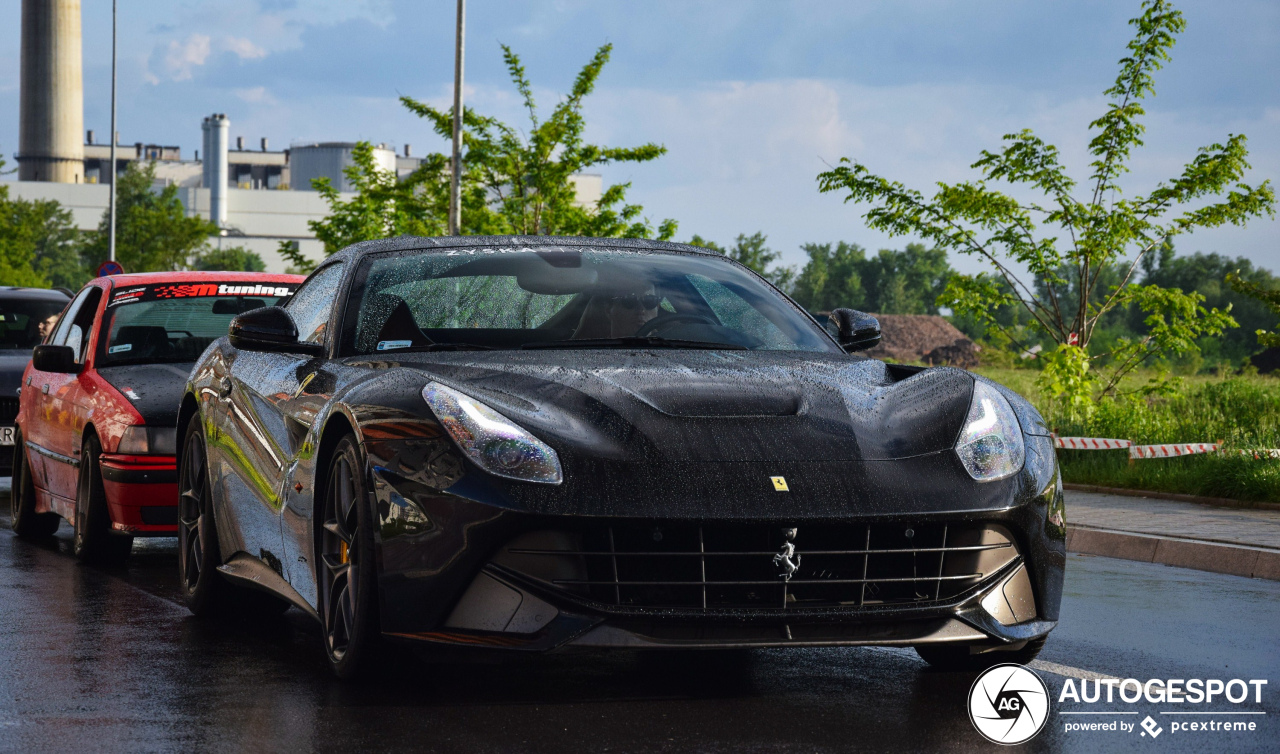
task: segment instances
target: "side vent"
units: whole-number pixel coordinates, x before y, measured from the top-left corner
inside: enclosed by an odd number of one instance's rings
[[[890,380],[895,383],[906,379],[925,370],[928,367],[889,363],[891,364],[886,364],[886,373]]]

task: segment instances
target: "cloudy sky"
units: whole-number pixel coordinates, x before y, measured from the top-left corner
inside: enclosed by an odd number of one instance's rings
[[[848,155],[886,176],[926,190],[937,180],[963,180],[981,148],[997,148],[1002,134],[1028,127],[1059,146],[1076,176],[1085,177],[1087,124],[1102,112],[1138,3],[1113,0],[1058,2],[943,1],[829,2],[531,0],[519,3],[470,0],[467,30],[467,105],[516,123],[522,114],[501,64],[499,42],[520,52],[546,111],[599,44],[614,43],[614,55],[587,107],[589,139],[611,145],[662,142],[670,153],[653,163],[603,169],[606,182],[633,181],[632,199],[644,205],[650,219],[676,218],[682,240],[694,233],[722,241],[760,229],[791,263],[802,261],[801,242],[848,240],[874,249],[905,244],[866,230],[858,208],[816,192],[815,174]],[[446,105],[451,97],[454,2],[444,0],[120,0],[120,128],[122,141],[178,144],[187,157],[200,145],[199,120],[211,111],[228,113],[233,131],[255,146],[266,135],[274,148],[303,140],[366,140],[412,146],[416,155],[448,147],[395,101],[403,93]],[[1158,97],[1148,102],[1147,145],[1133,161],[1126,191],[1135,195],[1176,174],[1198,148],[1239,132],[1249,135],[1254,183],[1280,176],[1280,4],[1272,0],[1181,1],[1189,26],[1157,80]],[[105,135],[109,127],[110,2],[86,0],[84,9],[85,125]],[[1266,218],[1247,227],[1207,231],[1179,241],[1179,249],[1242,255],[1280,271],[1280,225]],[[6,1],[0,26],[0,149],[12,163],[18,132],[19,0]]]

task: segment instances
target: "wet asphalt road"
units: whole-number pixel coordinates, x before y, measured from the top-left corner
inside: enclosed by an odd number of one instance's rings
[[[177,596],[174,540],[139,540],[129,566],[115,571],[82,566],[71,557],[68,525],[49,543],[31,544],[9,534],[7,515],[0,515],[0,749],[4,751],[567,751],[707,751],[992,750],[969,723],[965,701],[974,674],[932,672],[908,649],[765,650],[708,657],[679,653],[550,656],[503,662],[428,662],[397,656],[390,671],[373,681],[347,685],[329,677],[316,627],[295,609],[278,618],[246,623],[209,624],[193,620]],[[1037,665],[1056,702],[1045,730],[1025,747],[1034,750],[1277,750],[1280,717],[1280,584],[1132,562],[1072,555],[1061,621]],[[1261,705],[1216,704],[1208,709],[1264,711],[1244,718],[1258,723],[1256,733],[1172,733],[1169,722],[1214,718],[1161,716],[1171,705],[1057,705],[1065,675],[1082,671],[1126,678],[1268,678]],[[1133,732],[1065,732],[1064,723],[1082,720],[1139,722],[1150,713],[1164,729],[1157,742]],[[1062,709],[1138,710],[1138,715],[1067,717]]]

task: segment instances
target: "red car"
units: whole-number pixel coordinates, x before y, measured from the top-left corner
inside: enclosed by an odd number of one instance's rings
[[[174,536],[178,525],[175,455],[175,429],[180,399],[191,368],[211,342],[227,334],[229,321],[239,313],[284,302],[304,277],[295,275],[222,272],[178,272],[118,275],[91,280],[68,304],[52,333],[37,347],[21,381],[11,501],[13,530],[23,537],[51,536],[63,517],[74,525],[74,553],[83,560],[118,562],[128,556],[134,536]]]

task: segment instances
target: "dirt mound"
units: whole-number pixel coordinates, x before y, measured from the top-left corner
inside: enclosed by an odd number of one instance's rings
[[[932,365],[948,365],[968,368],[978,365],[980,348],[943,317],[934,315],[873,314],[881,324],[882,339],[879,345],[862,353],[875,358],[888,358],[903,362],[922,362]]]

